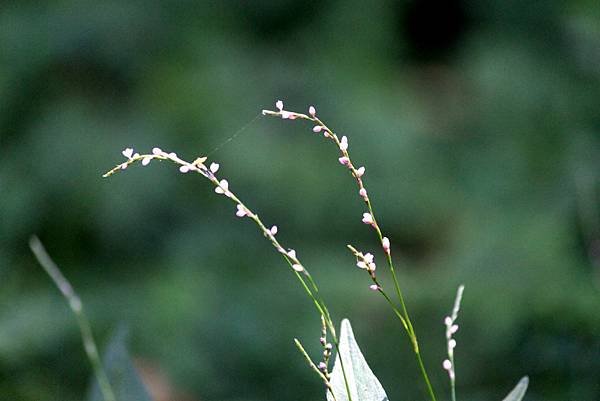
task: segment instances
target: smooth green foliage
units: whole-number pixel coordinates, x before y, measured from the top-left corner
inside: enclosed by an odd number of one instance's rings
[[[515,387],[503,400],[504,401],[521,401],[526,393],[529,382],[529,378],[526,376],[524,376]]]
[[[345,368],[352,400],[357,401],[387,401],[388,398],[382,386],[377,378],[373,373],[362,354],[354,336],[351,325],[349,320],[344,319],[341,324],[339,343],[339,351],[331,375],[331,383],[335,399],[328,390],[327,395],[327,401],[348,401],[348,396],[342,372],[340,361],[340,357],[342,358]]]
[[[118,401],[152,401],[134,366],[126,346],[127,340],[127,330],[121,327],[116,330],[108,344],[103,358],[103,362],[106,372]],[[95,377],[89,392],[88,401],[104,401]]]

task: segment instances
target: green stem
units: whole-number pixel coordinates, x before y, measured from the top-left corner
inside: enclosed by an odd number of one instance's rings
[[[53,281],[56,286],[67,300],[70,307],[76,317],[84,347],[87,356],[92,366],[102,394],[105,401],[116,401],[113,389],[102,365],[93,336],[90,324],[83,310],[83,307],[80,299],[68,281],[64,276],[48,254],[40,240],[34,235],[30,240],[29,245],[37,260]]]
[[[408,312],[391,257],[390,253],[386,252],[387,260],[394,284],[395,291],[402,309],[402,314],[400,314],[393,303],[383,291],[380,291],[384,296],[404,326],[413,345],[413,349],[417,358],[421,373],[426,384],[428,392],[432,401],[437,401],[423,362],[420,353],[417,337]],[[355,168],[351,160],[347,149],[342,150],[340,141],[335,133],[316,116],[310,117],[301,113],[296,113],[297,117],[303,119],[311,121],[323,127],[332,141],[342,153],[342,155],[348,159],[348,166],[356,179],[359,189],[364,188],[362,178],[355,173]],[[383,244],[383,234],[377,222],[370,199],[366,196],[365,200],[368,210],[373,220],[373,225],[379,238],[380,243]],[[276,112],[268,112],[265,114],[278,115]]]
[[[423,362],[419,351],[415,352],[417,358],[420,369],[426,383],[428,391],[430,396],[433,401],[436,401],[435,393],[434,392],[428,376]]]

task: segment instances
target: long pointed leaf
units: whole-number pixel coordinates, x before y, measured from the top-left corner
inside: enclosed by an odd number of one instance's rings
[[[349,320],[344,319],[341,324],[339,340],[339,351],[331,375],[331,383],[336,401],[349,401],[347,390],[340,360],[340,355],[343,362],[345,373],[347,379],[352,401],[388,401],[388,398],[383,388],[378,380],[371,370],[362,354],[358,345],[355,340],[353,332]],[[327,401],[334,401],[334,398],[328,390],[327,395]]]
[[[527,390],[529,382],[528,376],[524,376],[515,387],[503,400],[504,401],[521,401],[523,398]]]

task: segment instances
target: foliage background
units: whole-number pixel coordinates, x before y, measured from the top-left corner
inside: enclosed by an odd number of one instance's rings
[[[457,284],[466,283],[457,353],[458,392],[462,400],[500,400],[524,373],[532,377],[528,400],[600,400],[600,221],[598,205],[600,145],[600,9],[596,1],[333,1],[97,1],[2,2],[0,13],[0,399],[30,401],[81,400],[91,374],[72,315],[27,248],[27,237],[36,232],[82,296],[101,344],[120,322],[130,325],[132,351],[140,364],[171,383],[172,400],[324,400],[322,388],[291,343],[294,335],[318,353],[319,320],[283,263],[249,222],[236,220],[233,208],[198,177],[180,175],[174,167],[156,163],[104,180],[99,175],[121,160],[120,151],[128,145],[144,151],[156,145],[190,158],[211,151],[242,128],[241,134],[210,157],[222,163],[222,176],[266,221],[280,225],[280,239],[296,249],[318,280],[337,318],[349,317],[368,360],[393,401],[424,398],[410,346],[380,298],[368,291],[366,279],[344,247],[350,240],[363,250],[376,248],[370,231],[360,223],[362,206],[347,172],[340,168],[332,149],[301,124],[257,117],[259,111],[281,98],[291,110],[304,110],[312,103],[337,132],[349,135],[353,157],[367,165],[367,184],[386,231],[390,237],[427,362],[440,398],[446,398],[447,379],[440,365],[444,357],[443,317],[449,312]]]

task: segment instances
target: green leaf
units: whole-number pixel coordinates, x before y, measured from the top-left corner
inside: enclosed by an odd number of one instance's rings
[[[528,376],[524,376],[515,387],[503,400],[504,401],[521,401],[523,398],[526,392],[529,382]]]
[[[117,401],[153,401],[140,378],[132,361],[126,346],[128,331],[123,327],[119,327],[111,338],[105,352],[103,359],[103,364]],[[88,401],[104,401],[103,397],[100,391],[96,378],[94,378],[89,392]]]
[[[344,319],[341,324],[339,340],[339,351],[331,375],[331,382],[332,390],[335,395],[335,399],[329,391],[327,393],[327,401],[349,401],[348,394],[340,361],[340,356],[344,366],[345,374],[350,392],[352,401],[387,401],[388,397],[380,383],[369,367],[356,342],[349,320]]]

